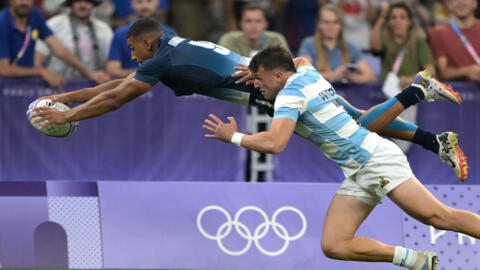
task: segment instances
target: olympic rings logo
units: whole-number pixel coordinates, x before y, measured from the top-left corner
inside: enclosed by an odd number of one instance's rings
[[[215,240],[222,251],[231,256],[239,256],[245,254],[250,248],[253,242],[260,252],[268,256],[277,256],[285,252],[290,242],[298,239],[304,235],[307,225],[306,219],[303,213],[297,208],[290,206],[283,206],[276,210],[270,220],[265,212],[257,206],[246,206],[237,211],[233,220],[228,212],[223,208],[216,205],[205,206],[198,214],[197,219],[197,226],[202,235],[211,240]],[[203,215],[207,212],[215,210],[218,211],[226,217],[226,221],[216,230],[216,235],[212,235],[206,232],[203,227],[202,222]],[[302,224],[300,231],[296,234],[291,236],[285,227],[281,224],[277,222],[278,215],[285,211],[291,211],[295,213],[300,217]],[[243,238],[248,241],[243,249],[236,251],[232,251],[226,248],[222,241],[224,239],[229,235],[233,228]],[[270,226],[272,228],[274,233],[281,239],[285,241],[281,248],[276,251],[270,251],[263,248],[258,241],[265,237],[270,230]],[[254,211],[260,214],[264,220],[264,222],[258,225],[253,232],[243,223],[239,221],[242,214],[247,211]]]

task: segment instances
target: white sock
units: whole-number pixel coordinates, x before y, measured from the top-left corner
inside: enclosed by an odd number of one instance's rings
[[[396,246],[395,248],[393,261],[392,262],[394,265],[403,266],[408,268],[413,266],[415,264],[417,257],[417,252],[414,250],[406,248],[400,246]]]

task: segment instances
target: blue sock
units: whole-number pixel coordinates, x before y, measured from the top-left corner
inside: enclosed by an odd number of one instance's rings
[[[401,92],[394,97],[403,105],[405,109],[418,103],[422,100],[425,99],[425,95],[422,89],[418,87],[414,86],[410,86],[406,88]]]
[[[418,128],[415,133],[412,142],[413,142],[420,145],[424,148],[433,152],[438,155],[439,149],[439,144],[437,140],[436,135],[430,132],[422,130],[423,129]]]

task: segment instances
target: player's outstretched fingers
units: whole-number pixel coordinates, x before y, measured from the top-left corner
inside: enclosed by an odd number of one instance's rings
[[[33,109],[32,108],[31,113],[29,117],[29,120],[35,117],[44,117],[48,112],[52,110],[52,108],[46,107],[38,107]],[[38,119],[33,122],[34,123],[36,123],[41,121],[42,120],[38,121]]]
[[[210,132],[215,133],[215,128],[212,127],[208,125],[203,124],[205,125],[201,126],[206,130]]]
[[[208,139],[217,139],[218,137],[214,134],[205,134],[204,137]]]
[[[210,128],[215,129],[217,126],[218,125],[214,123],[210,120],[208,119],[204,119],[206,120],[204,121],[206,125],[207,126],[212,127]]]
[[[209,114],[209,117],[217,124],[223,123],[222,122],[218,117],[213,114]]]
[[[235,66],[234,68],[235,70],[244,71],[249,71],[249,69],[247,65],[240,63],[237,64],[240,66]]]
[[[41,131],[42,130],[46,128],[52,124],[47,120],[42,120],[46,122],[41,126],[40,127]]]
[[[231,122],[229,123],[231,123],[235,125],[236,127],[237,125],[235,118],[232,116],[229,117],[226,118]]]

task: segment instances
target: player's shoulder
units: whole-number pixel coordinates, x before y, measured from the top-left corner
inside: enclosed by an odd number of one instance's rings
[[[172,33],[165,33],[161,38],[160,36],[160,40],[170,44],[171,45],[176,46],[183,42],[188,41],[189,41],[189,39],[181,37]]]
[[[172,35],[165,35],[159,38],[159,44],[157,49],[153,57],[145,62],[142,66],[147,66],[156,65],[160,63],[164,65],[168,63],[170,61],[170,57],[171,51],[175,49],[178,44],[174,45],[171,44],[176,42],[175,39],[179,42],[183,42],[184,40],[185,39],[179,40],[175,38],[178,36]]]
[[[173,34],[164,34],[159,40],[159,45],[157,50],[156,55],[162,55],[169,54],[181,48],[186,44],[188,44],[189,39],[183,38]]]
[[[313,82],[313,80],[309,77],[311,77],[310,73],[313,68],[314,71],[313,67],[306,66],[302,66],[297,69],[297,71],[288,78],[284,88],[280,91],[279,95],[302,96],[303,97],[302,89]]]
[[[299,91],[310,85],[318,83],[322,78],[315,68],[311,66],[302,66],[298,68],[296,73],[295,73],[289,77],[286,83],[285,88],[292,89]]]
[[[310,78],[317,79],[321,77],[317,70],[312,66],[310,65],[306,65],[298,67],[296,73],[293,75],[291,76],[294,76],[294,80],[301,81],[306,80],[304,79]]]

